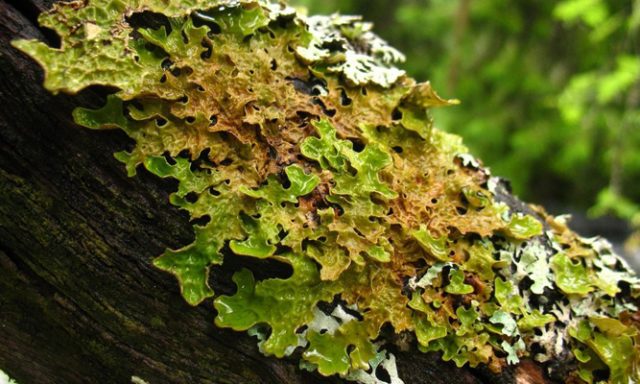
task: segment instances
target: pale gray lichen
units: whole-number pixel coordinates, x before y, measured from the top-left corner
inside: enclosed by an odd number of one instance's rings
[[[533,294],[542,295],[545,288],[552,289],[552,276],[549,272],[550,270],[547,249],[541,243],[538,238],[529,242],[519,250],[519,260],[516,264],[517,269],[514,278],[520,283],[526,276],[533,281],[530,289]]]
[[[356,85],[376,84],[386,88],[394,84],[405,72],[391,65],[405,60],[404,56],[371,31],[372,23],[363,22],[360,16],[346,16],[335,14],[331,16],[313,16],[304,18],[312,37],[308,45],[296,47],[296,51],[300,58],[306,62],[315,65],[327,66],[329,71],[343,75],[351,84]]]
[[[395,355],[384,350],[382,350],[370,361],[371,371],[357,370],[344,377],[348,380],[353,381],[363,384],[404,384],[404,381],[399,378]],[[377,376],[378,368],[379,366],[388,374],[388,380],[383,380]]]

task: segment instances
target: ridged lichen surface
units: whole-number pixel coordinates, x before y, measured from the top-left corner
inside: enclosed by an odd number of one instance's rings
[[[428,109],[458,103],[438,97],[428,82],[419,84],[393,65],[404,57],[371,32],[371,25],[351,16],[306,16],[285,5],[253,0],[80,0],[57,3],[39,22],[61,35],[61,48],[53,48],[39,41],[15,41],[14,45],[37,60],[45,69],[45,87],[53,92],[75,93],[94,84],[117,88],[100,110],[78,109],[73,113],[77,124],[93,129],[122,129],[136,142],[133,149],[115,154],[132,177],[140,166],[160,177],[179,181],[170,203],[187,211],[194,220],[195,241],[179,249],[170,249],[152,261],[155,266],[176,276],[183,298],[193,306],[213,297],[216,312],[215,325],[257,335],[261,352],[278,357],[299,354],[302,368],[366,383],[385,383],[377,374],[386,369],[386,382],[400,383],[392,355],[384,350],[389,332],[414,337],[421,351],[436,351],[459,366],[485,364],[496,372],[526,355],[540,362],[563,361],[576,368],[566,379],[629,384],[638,378],[640,356],[637,300],[640,282],[603,239],[583,239],[568,229],[562,217],[553,218],[536,207],[521,206],[506,198],[503,183],[471,156],[458,137],[433,128]],[[210,268],[224,268],[225,258],[272,259],[291,266],[292,276],[256,280],[252,271],[245,268],[234,275],[237,293],[217,296],[209,284]]]

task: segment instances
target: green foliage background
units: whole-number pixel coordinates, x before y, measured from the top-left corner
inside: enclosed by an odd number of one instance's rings
[[[593,213],[611,211],[628,220],[639,211],[635,202],[640,202],[640,89],[640,0],[529,0],[519,1],[495,0],[293,0],[294,5],[306,6],[311,14],[339,11],[344,14],[360,14],[375,24],[375,31],[407,55],[406,70],[419,80],[429,79],[443,96],[460,98],[462,105],[433,112],[439,128],[462,135],[466,143],[496,174],[510,179],[516,193],[527,200],[579,209],[597,206]]]

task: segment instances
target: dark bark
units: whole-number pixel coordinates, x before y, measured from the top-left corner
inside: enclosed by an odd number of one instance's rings
[[[262,356],[256,346],[256,340],[245,334],[217,328],[213,324],[214,312],[210,300],[196,308],[189,307],[180,296],[177,283],[171,276],[152,267],[150,261],[167,247],[176,248],[190,243],[194,239],[187,215],[168,204],[168,195],[175,185],[141,171],[137,178],[128,178],[121,164],[111,154],[130,145],[128,138],[120,131],[94,132],[75,126],[70,115],[75,105],[99,106],[104,98],[99,90],[86,91],[77,96],[51,95],[42,88],[42,72],[36,63],[10,46],[10,40],[17,38],[36,38],[55,43],[55,35],[36,28],[37,13],[51,6],[52,0],[0,0],[0,341],[0,367],[22,384],[39,383],[128,383],[135,375],[151,383],[312,383],[341,381],[297,369],[297,359],[276,359]],[[448,383],[515,382],[516,368],[496,378],[483,369],[458,369],[451,363],[443,363],[437,355],[420,353],[413,347],[409,352],[396,352],[401,377],[408,383]],[[215,288],[218,293],[231,293],[234,289],[230,279],[234,265],[216,271]],[[536,372],[534,365],[525,365],[526,373]]]

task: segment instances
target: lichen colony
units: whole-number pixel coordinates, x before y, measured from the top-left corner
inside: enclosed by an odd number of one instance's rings
[[[279,357],[299,353],[302,367],[364,383],[383,382],[375,373],[380,365],[394,383],[399,383],[393,356],[385,351],[384,326],[395,333],[413,335],[421,351],[436,351],[459,366],[486,364],[496,371],[526,355],[538,361],[573,360],[577,368],[569,377],[591,382],[601,379],[626,384],[638,378],[640,357],[636,300],[640,282],[604,240],[579,238],[562,220],[509,198],[503,184],[466,151],[459,138],[434,128],[428,110],[457,102],[440,98],[427,83],[418,83],[393,65],[404,57],[371,32],[371,25],[351,16],[306,16],[287,6],[255,0],[82,0],[57,3],[39,22],[61,35],[62,47],[53,48],[39,41],[16,41],[14,45],[34,58],[45,68],[45,87],[53,92],[75,93],[94,84],[117,88],[100,110],[78,108],[73,114],[77,124],[93,129],[121,129],[136,142],[132,150],[115,154],[133,177],[140,165],[153,174],[180,182],[170,202],[188,212],[194,221],[195,242],[176,250],[169,249],[152,263],[176,277],[185,300],[193,306],[213,297],[217,326],[256,334],[262,353]],[[218,296],[209,285],[209,271],[233,257],[267,258],[291,266],[292,276],[257,280],[247,268],[234,275],[237,293]]]

